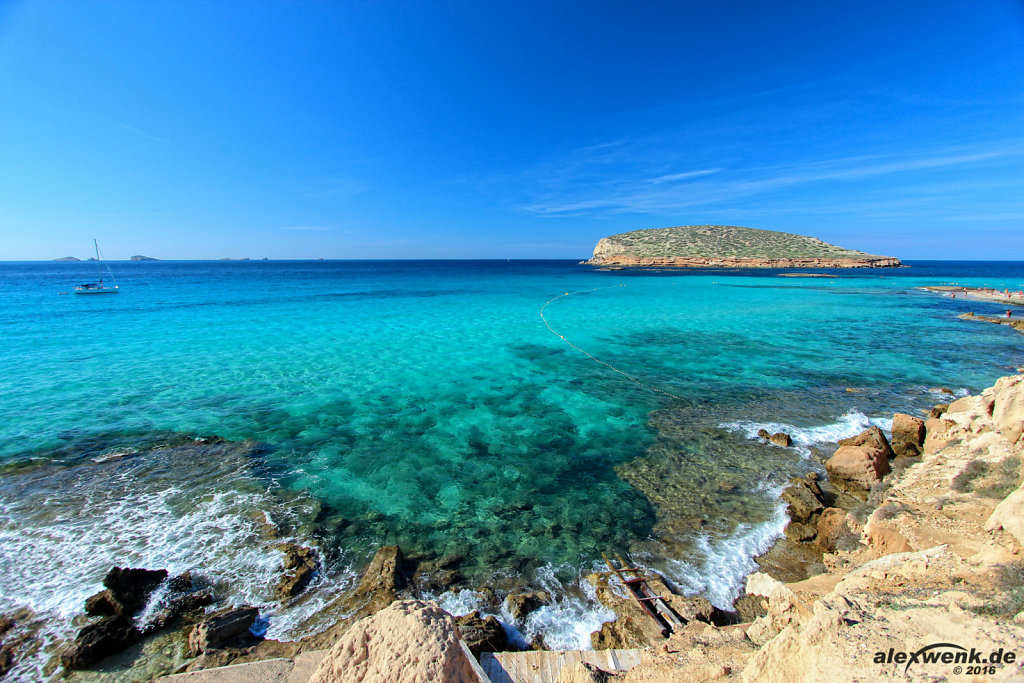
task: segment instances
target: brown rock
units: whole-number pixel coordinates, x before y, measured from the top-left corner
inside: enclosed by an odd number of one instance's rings
[[[821,551],[812,544],[798,543],[788,538],[784,537],[777,540],[765,554],[754,558],[761,571],[782,582],[787,583],[800,581],[825,571]]]
[[[781,432],[773,434],[769,437],[770,441],[776,445],[783,447],[790,447],[792,443],[792,438],[788,434]]]
[[[494,616],[481,617],[478,611],[474,611],[469,614],[455,618],[462,638],[474,655],[479,657],[481,652],[499,652],[514,649],[509,646],[505,632],[500,623]]]
[[[843,445],[825,464],[831,482],[838,488],[856,495],[864,495],[890,471],[888,455],[884,450],[872,445]]]
[[[550,594],[544,591],[529,591],[527,592],[512,593],[507,596],[506,602],[510,613],[515,620],[520,620],[529,613],[551,602]]]
[[[734,610],[740,623],[749,623],[760,617],[764,616],[767,612],[767,602],[764,597],[750,594],[743,594],[734,602]]]
[[[892,433],[893,437],[891,445],[897,457],[911,457],[919,455],[924,443],[926,432],[924,420],[904,413],[895,413],[893,420]]]
[[[792,540],[798,542],[806,542],[814,539],[817,533],[816,527],[811,525],[798,522],[792,522],[786,526],[784,531],[785,535]]]
[[[319,564],[318,556],[315,550],[311,548],[294,544],[282,544],[277,547],[285,553],[284,564],[285,573],[278,582],[276,591],[279,599],[284,603],[303,591],[315,574]]]
[[[818,547],[827,552],[835,552],[837,548],[836,543],[842,536],[850,531],[846,511],[836,508],[827,508],[822,512],[818,522],[816,543]]]
[[[68,669],[75,670],[87,668],[101,659],[118,652],[139,641],[142,635],[129,618],[121,615],[113,615],[105,617],[82,628],[77,635],[75,641],[61,653],[61,662]]]
[[[453,618],[435,605],[418,601],[401,601],[354,625],[327,653],[310,679],[308,683],[390,683],[402,681],[433,681],[451,683],[477,683],[477,678],[459,644],[459,630]]]
[[[771,440],[771,435],[766,429],[760,428],[757,433],[758,437],[767,440]]]
[[[870,446],[881,450],[887,458],[894,458],[895,454],[881,429],[873,425],[858,435],[850,438],[838,441],[839,446]]]
[[[594,650],[621,649],[628,649],[640,647],[646,647],[649,643],[642,626],[632,617],[621,617],[612,622],[605,622],[599,630],[591,633],[591,645]]]
[[[222,649],[230,645],[243,644],[250,645],[259,640],[248,631],[258,618],[258,609],[254,607],[242,607],[240,608],[226,608],[204,619],[193,627],[188,638],[190,655],[195,656],[213,650]]]
[[[787,511],[792,521],[802,523],[807,523],[815,513],[821,512],[824,506],[819,496],[814,494],[815,489],[820,493],[820,489],[815,482],[810,484],[800,479],[792,479],[792,484],[783,491],[782,498],[788,504]]]
[[[942,416],[949,408],[949,404],[939,404],[930,409],[928,416],[929,419],[934,418],[938,418]]]

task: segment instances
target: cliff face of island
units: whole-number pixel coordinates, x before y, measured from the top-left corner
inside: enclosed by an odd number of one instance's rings
[[[731,226],[701,225],[639,230],[603,238],[596,245],[593,257],[584,263],[594,266],[716,268],[846,268],[899,267],[903,265],[897,258],[869,254],[832,245],[816,238],[774,231]]]

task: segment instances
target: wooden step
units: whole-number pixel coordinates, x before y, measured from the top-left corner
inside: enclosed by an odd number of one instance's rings
[[[622,649],[620,650],[574,651],[537,651],[486,653],[481,654],[480,664],[491,683],[556,683],[561,669],[571,662],[576,661],[587,663],[611,673],[627,671],[641,663],[643,650],[637,649]]]

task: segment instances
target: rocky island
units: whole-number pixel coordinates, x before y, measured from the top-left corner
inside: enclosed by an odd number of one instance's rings
[[[843,268],[902,267],[898,258],[870,254],[833,245],[816,238],[781,232],[733,226],[696,225],[653,229],[642,229],[602,238],[595,247],[593,257],[584,263],[597,266],[640,267],[669,267],[768,268]]]

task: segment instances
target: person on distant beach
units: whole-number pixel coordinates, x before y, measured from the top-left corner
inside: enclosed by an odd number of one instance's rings
[[[1010,319],[1012,315],[1012,311],[1011,310],[1007,310],[1006,313],[1006,318],[1009,319]]]

